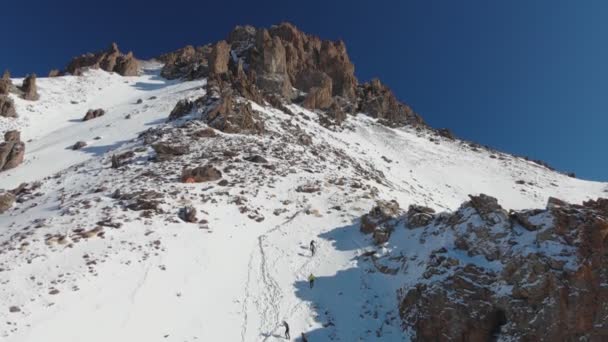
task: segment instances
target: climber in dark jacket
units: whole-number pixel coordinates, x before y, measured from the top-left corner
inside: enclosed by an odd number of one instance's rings
[[[283,325],[285,328],[285,337],[286,339],[290,339],[290,331],[288,323],[285,321],[283,321]]]
[[[315,242],[314,240],[311,240],[310,245],[311,256],[314,256],[315,254],[316,249]]]
[[[305,334],[303,333],[301,333],[301,341],[304,342],[308,342],[308,340]]]

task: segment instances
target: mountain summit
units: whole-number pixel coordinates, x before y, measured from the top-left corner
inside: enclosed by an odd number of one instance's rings
[[[604,340],[608,326],[606,304],[608,229],[608,184],[576,179],[529,160],[458,139],[447,130],[434,130],[378,80],[360,83],[343,42],[327,41],[304,33],[285,22],[269,29],[237,26],[225,40],[199,47],[188,46],[146,62],[119,50],[118,46],[74,58],[63,72],[53,71],[49,78],[2,78],[0,91],[0,130],[6,140],[0,146],[0,334],[7,341],[281,341],[288,332],[299,341],[431,341]]]

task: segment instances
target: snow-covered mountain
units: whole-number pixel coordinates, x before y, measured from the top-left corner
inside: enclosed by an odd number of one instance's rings
[[[342,43],[327,43],[283,25],[267,30],[237,27],[227,41],[199,48],[189,47],[161,57],[159,62],[140,62],[136,77],[105,71],[105,64],[72,63],[71,75],[36,79],[39,100],[29,101],[11,92],[18,118],[0,118],[0,132],[19,130],[26,149],[23,164],[0,173],[0,186],[16,201],[0,217],[0,336],[6,341],[283,341],[283,321],[289,322],[292,340],[333,341],[484,340],[490,335],[499,340],[542,339],[534,322],[522,323],[524,302],[537,311],[555,307],[555,293],[580,298],[553,283],[568,282],[568,289],[590,290],[563,275],[578,272],[593,259],[594,268],[587,270],[595,293],[578,301],[586,303],[595,297],[598,308],[562,325],[568,339],[605,337],[606,266],[595,259],[605,255],[608,207],[604,202],[569,205],[608,196],[608,184],[572,178],[531,161],[460,140],[427,127],[416,113],[396,101],[381,83],[361,85],[352,80]],[[537,274],[558,272],[536,297],[522,291],[546,280]],[[319,65],[292,62],[319,50]],[[505,276],[548,265],[552,267],[532,276]],[[88,110],[101,108],[106,114],[87,121],[81,120]],[[555,311],[559,315],[578,306],[579,302]],[[467,278],[472,285],[454,285],[454,280]],[[309,67],[315,72],[291,79],[291,70],[301,76]],[[316,254],[311,256],[309,241],[316,241]],[[312,289],[307,280],[312,273],[317,278]],[[548,327],[544,336],[555,336],[556,329]],[[586,236],[598,237],[590,248]],[[479,302],[492,303],[487,311]]]

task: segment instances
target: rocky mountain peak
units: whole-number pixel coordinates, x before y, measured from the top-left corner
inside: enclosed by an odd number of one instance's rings
[[[286,22],[266,28],[255,28],[251,26],[237,26],[229,34],[227,40],[199,47],[187,46],[174,52],[160,56],[159,59],[165,63],[161,74],[168,79],[182,78],[191,80],[210,76],[223,78],[242,96],[263,105],[270,98],[280,98],[281,103],[298,103],[309,109],[324,110],[330,119],[339,124],[349,114],[361,112],[380,119],[386,124],[398,126],[406,125],[425,126],[424,121],[408,106],[398,101],[390,89],[376,80],[369,83],[360,84],[355,75],[355,68],[349,57],[345,43],[341,41],[323,40],[315,36],[304,33],[292,24]]]

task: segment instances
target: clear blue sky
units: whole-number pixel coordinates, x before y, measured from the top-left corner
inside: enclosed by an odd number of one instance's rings
[[[133,50],[138,57],[150,57],[190,44],[202,44],[225,38],[230,29],[237,24],[264,26],[290,20],[303,30],[327,39],[344,39],[360,80],[378,77],[390,86],[401,100],[409,104],[433,126],[451,128],[458,136],[516,154],[544,160],[560,170],[573,171],[582,178],[608,181],[608,112],[608,1],[593,0],[577,1],[546,0],[474,1],[288,1],[219,1],[208,3],[201,1],[109,0],[101,1],[4,1],[0,14],[3,29],[0,68],[10,68],[16,76],[31,72],[45,75],[52,67],[64,67],[72,55],[104,48],[113,40],[124,50]]]

